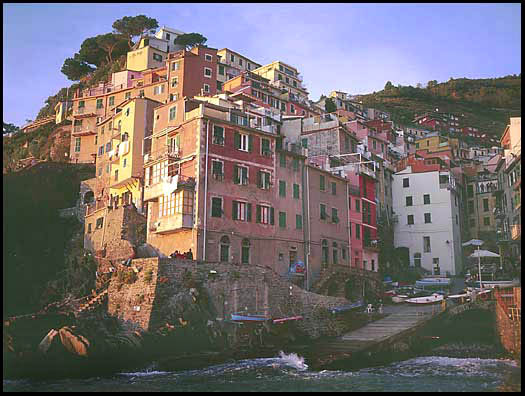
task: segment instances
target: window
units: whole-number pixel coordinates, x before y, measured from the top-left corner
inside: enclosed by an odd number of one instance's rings
[[[205,54],[205,60],[209,62],[212,62],[213,58],[212,55],[208,54]]]
[[[233,54],[231,54],[230,57],[231,62],[234,62],[235,58]]]
[[[456,213],[455,217],[455,221],[457,225],[458,223],[458,216]]]
[[[104,147],[103,145],[99,147],[98,154],[99,156],[103,155],[104,151]],[[76,138],[79,139],[81,138]]]
[[[321,220],[325,220],[327,217],[326,209],[326,205],[324,204],[320,204],[320,218]]]
[[[180,69],[180,61],[176,61],[178,62],[173,62],[171,66],[172,67],[172,71],[176,71]]]
[[[413,203],[412,196],[407,196],[406,199],[406,206],[412,206]]]
[[[280,166],[282,167],[286,167],[286,155],[284,153],[280,153],[279,158],[280,156]]]
[[[279,182],[279,196],[282,197],[286,197],[286,182],[281,180]]]
[[[89,223],[88,226],[87,233],[91,233],[92,231],[92,223]]]
[[[356,238],[356,239],[360,240],[361,234],[361,225],[359,224],[355,224]]]
[[[78,106],[79,110],[80,109],[85,107],[85,102],[86,101],[83,100],[79,101]]]
[[[99,99],[97,99],[96,104],[96,109],[101,109],[103,106],[103,99],[101,98]]]
[[[75,152],[80,152],[81,143],[81,139],[80,137],[76,137],[75,140]]]
[[[118,181],[118,170],[115,170],[114,179],[114,181]]]
[[[335,242],[334,241],[332,245],[333,247],[333,264],[336,265],[338,264],[338,256],[337,243]]]
[[[139,98],[143,98],[144,96],[144,90],[140,90],[139,93]]]
[[[251,152],[253,148],[253,136],[251,135],[241,134],[237,132],[236,131],[234,135],[235,147],[236,149],[247,152]]]
[[[300,215],[296,215],[296,229],[302,229],[302,216]]]
[[[468,210],[469,214],[473,214],[474,212],[474,201],[468,201]]]
[[[421,253],[414,253],[414,265],[416,268],[420,268],[421,266]]]
[[[250,241],[247,239],[243,239],[242,243],[241,258],[241,263],[244,264],[249,264],[250,252]]]
[[[222,181],[224,177],[223,169],[223,165],[222,161],[216,160],[212,160],[212,175],[214,179]]]
[[[423,239],[423,244],[424,252],[426,253],[431,252],[430,237],[428,236],[424,236]]]
[[[346,247],[342,247],[341,254],[342,252],[342,259],[346,261],[347,257],[347,251]]]
[[[96,135],[95,138],[94,145],[96,146],[98,142],[98,135]]]
[[[332,195],[336,195],[336,182],[332,182],[331,185]]]
[[[360,212],[360,200],[356,199],[355,202],[355,210],[356,212]]]
[[[160,85],[158,85],[154,87],[153,93],[154,95],[158,95],[162,93],[164,93],[164,84]]]
[[[486,226],[490,226],[490,217],[484,217],[484,225]]]
[[[307,148],[308,146],[308,140],[307,138],[303,138],[301,141],[302,147]]]
[[[242,66],[243,64],[243,62],[241,58],[239,58],[239,65]]]
[[[424,213],[424,222],[427,223],[431,223],[431,213]]]
[[[259,171],[258,174],[258,184],[259,188],[264,189],[269,189],[270,187],[270,179],[271,175],[270,172],[263,171]]]
[[[127,164],[127,160],[126,157],[123,161],[123,168],[125,168]]]
[[[440,269],[439,262],[439,258],[433,258],[433,274],[436,275],[440,275]]]
[[[372,140],[373,144],[373,149],[374,149],[378,148],[375,146],[377,145],[375,140]]]
[[[326,239],[323,239],[321,244],[322,246],[322,264],[327,265],[328,263],[329,252],[328,243]]]
[[[487,199],[483,199],[483,208],[484,212],[488,212],[489,210],[489,200]]]
[[[222,91],[223,87],[223,83],[219,81],[217,81],[217,89],[218,91]]]
[[[177,87],[178,83],[178,77],[173,77],[171,81],[171,87],[173,88]]]
[[[403,188],[409,187],[409,178],[403,178]]]
[[[409,225],[413,225],[414,223],[414,215],[407,215],[407,224]]]
[[[291,113],[295,113],[295,106],[292,104],[290,104],[290,111]]]
[[[234,183],[236,184],[247,185],[249,181],[248,176],[248,167],[242,166],[234,165]]]
[[[286,228],[286,212],[279,212],[279,227],[282,228]]]
[[[130,110],[129,106],[126,110],[125,115],[128,116],[130,115]]]
[[[131,98],[131,92],[127,92],[125,95],[125,100],[127,100]]]
[[[274,209],[268,206],[264,205],[256,205],[256,222],[262,224],[274,224]]]
[[[294,165],[292,167],[294,171],[298,171],[299,167],[299,159],[297,158],[293,158],[292,164]]]
[[[320,175],[320,189],[321,191],[325,191],[325,177],[324,175]]]
[[[261,140],[261,154],[264,156],[271,156],[270,141],[269,139],[263,138]]]
[[[251,220],[251,204],[244,202],[232,201],[232,219],[235,220],[246,221],[250,222]]]
[[[225,74],[224,71],[224,67],[223,65],[219,65],[218,68],[218,72],[220,75],[224,75]]]
[[[375,261],[373,258],[371,261],[371,271],[375,271]]]
[[[170,34],[168,33],[167,32],[165,36],[166,40],[168,40],[169,42],[170,38]]]
[[[468,184],[470,185],[467,185],[467,196],[468,198],[472,198],[474,195],[473,189],[473,185],[472,184]]]
[[[222,145],[224,145],[224,128],[220,126],[214,125],[213,134],[213,144]]]
[[[281,102],[281,111],[285,112],[286,110],[286,104],[283,102]]]
[[[106,144],[106,153],[110,151],[111,151],[112,147],[112,143],[111,141],[107,143]]]
[[[96,223],[96,227],[94,228],[99,229],[103,227],[103,222],[104,218],[102,217],[98,218],[97,217]]]
[[[212,70],[210,68],[204,67],[204,76],[210,78],[212,75]]]
[[[171,121],[175,120],[176,116],[177,108],[177,106],[174,106],[170,108],[169,113],[169,120]]]
[[[229,262],[229,253],[230,241],[228,237],[226,236],[222,236],[220,242],[220,261],[223,262]]]
[[[157,61],[162,62],[163,57],[162,56],[162,55],[154,53],[153,56],[153,60]]]
[[[430,204],[430,194],[424,194],[424,204]]]
[[[337,209],[336,208],[332,208],[332,223],[337,223],[339,222],[338,213]]]
[[[106,174],[109,174],[110,172],[110,164],[107,164],[106,167]]]

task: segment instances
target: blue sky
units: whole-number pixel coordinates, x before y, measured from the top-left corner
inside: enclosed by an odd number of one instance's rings
[[[335,89],[355,94],[381,90],[389,79],[393,84],[414,85],[432,80],[445,81],[451,77],[486,78],[521,73],[521,4],[393,4],[295,3],[273,4],[266,3],[246,4],[140,4],[136,3],[108,4],[9,4],[3,3],[3,120],[20,126],[28,119],[34,119],[47,98],[70,83],[60,71],[64,60],[78,51],[84,39],[112,31],[111,25],[116,19],[143,14],[157,19],[160,24],[187,32],[199,32],[208,38],[208,45],[219,49],[227,47],[263,64],[281,60],[299,69],[313,101]]]

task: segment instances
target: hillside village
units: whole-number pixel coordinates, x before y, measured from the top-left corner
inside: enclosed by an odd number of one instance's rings
[[[520,117],[511,118],[499,142],[493,135],[463,123],[461,114],[434,112],[417,115],[408,126],[393,123],[388,112],[365,106],[352,95],[335,90],[317,102],[310,100],[305,82],[296,68],[279,60],[264,66],[228,48],[217,49],[199,45],[189,49],[172,44],[182,32],[162,26],[155,34],[143,35],[127,56],[126,68],[97,86],[74,92],[72,101],[57,103],[55,117],[45,117],[20,128],[26,135],[46,124],[57,123],[64,138],[70,136],[69,151],[64,153],[71,163],[96,165],[96,177],[82,182],[79,204],[80,218],[85,224],[85,247],[102,259],[126,259],[136,257],[136,246],[114,247],[107,229],[117,208],[132,208],[134,221],[146,224],[146,242],[160,257],[191,251],[195,260],[235,262],[272,267],[279,274],[294,272],[304,287],[309,288],[327,266],[347,266],[375,272],[403,262],[437,276],[462,274],[467,268],[460,242],[473,238],[485,239],[500,247],[502,265],[509,271],[520,269]],[[40,159],[29,157],[19,167],[35,165]]]

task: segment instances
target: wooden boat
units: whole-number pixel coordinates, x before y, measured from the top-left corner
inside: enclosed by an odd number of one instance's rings
[[[414,304],[431,304],[443,301],[444,297],[445,296],[435,293],[429,296],[428,296],[412,298],[405,300],[407,303]]]
[[[260,315],[245,313],[232,313],[231,316],[232,321],[250,322],[259,321],[265,321],[270,319],[270,318],[264,315]]]
[[[361,300],[360,300],[355,303],[350,304],[338,307],[337,307],[331,309],[332,314],[334,314],[344,312],[362,307],[364,306],[364,302]]]
[[[281,318],[273,319],[272,322],[273,324],[277,324],[282,323],[289,321],[302,320],[303,318],[303,316],[298,315],[300,316],[296,316]]]

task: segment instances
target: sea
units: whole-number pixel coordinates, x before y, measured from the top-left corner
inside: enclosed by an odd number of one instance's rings
[[[203,369],[173,372],[157,370],[153,364],[146,369],[134,372],[123,372],[105,377],[97,377],[78,379],[40,380],[3,380],[3,391],[86,392],[128,392],[132,391],[147,392],[151,391],[208,392],[215,391],[232,392],[285,391],[306,392],[324,391],[339,392],[445,392],[451,391],[472,392],[521,391],[521,372],[518,361],[499,359],[462,358],[423,356],[382,366],[351,371],[311,371],[302,357],[293,353],[287,354],[280,352],[276,357],[244,360],[212,366]]]

